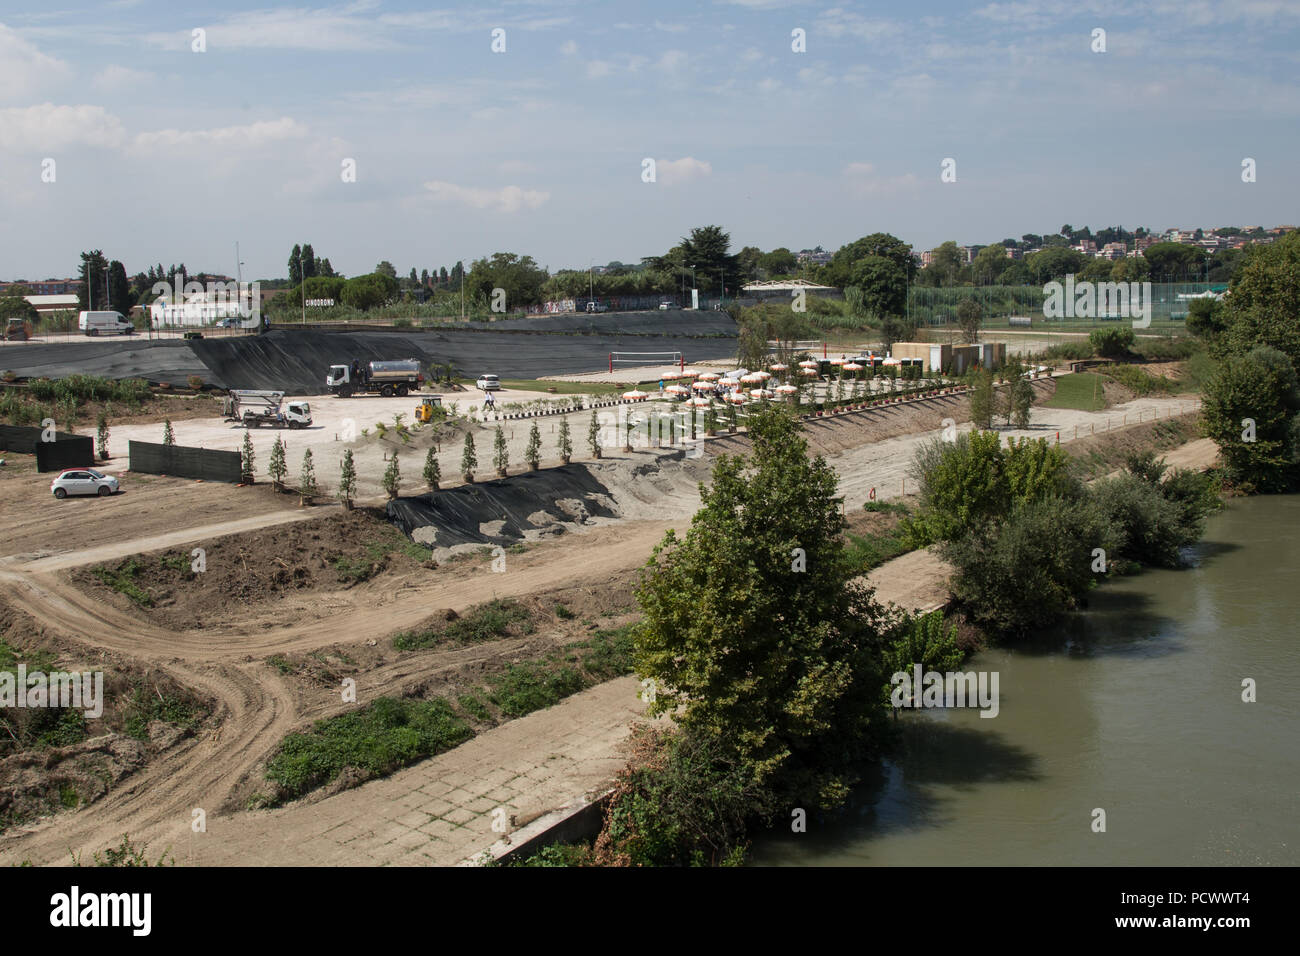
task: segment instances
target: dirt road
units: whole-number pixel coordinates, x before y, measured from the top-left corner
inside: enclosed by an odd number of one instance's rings
[[[632,574],[669,527],[685,528],[693,511],[691,496],[670,488],[657,496],[644,481],[640,516],[672,502],[652,519],[605,522],[509,556],[504,574],[479,566],[451,569],[284,603],[272,620],[247,620],[233,626],[178,631],[153,626],[67,585],[64,575],[72,567],[124,554],[297,519],[298,512],[273,505],[257,514],[211,520],[216,508],[189,516],[185,528],[141,524],[136,538],[119,532],[111,542],[62,551],[30,525],[13,543],[6,536],[0,582],[11,603],[55,632],[133,656],[216,701],[221,728],[213,737],[182,742],[91,807],[8,832],[0,840],[0,861],[67,862],[69,849],[89,854],[117,842],[124,832],[197,863],[449,862],[482,835],[481,847],[497,837],[484,823],[498,806],[523,814],[579,795],[614,766],[629,717],[639,712],[634,683],[626,679],[592,689],[549,711],[489,731],[457,751],[352,791],[267,814],[245,812],[230,802],[288,731],[347,707],[333,688],[292,688],[259,657],[347,644],[414,625],[439,608],[463,609],[493,597],[530,594],[547,588],[606,584]],[[883,498],[933,432],[874,442],[832,454],[851,508],[859,506],[873,485]],[[908,556],[872,575],[881,599],[919,608],[934,605],[935,560],[925,553]],[[410,687],[450,661],[437,655],[368,673],[359,681],[358,700]],[[1100,424],[1108,415],[1036,410],[1046,420],[1027,434],[1053,430]],[[1174,412],[1179,402],[1148,400],[1109,411],[1109,416]],[[195,808],[207,813],[210,841],[190,829]],[[467,655],[500,653],[500,648],[479,645],[454,652]],[[94,513],[89,528],[110,528],[111,515]],[[388,812],[395,802],[404,808],[401,820]],[[548,753],[561,754],[548,770]]]

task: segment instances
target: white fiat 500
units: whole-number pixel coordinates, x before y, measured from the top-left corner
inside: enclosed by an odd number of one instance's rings
[[[89,495],[108,496],[116,493],[119,489],[118,479],[93,469],[84,468],[64,470],[51,483],[51,491],[56,498],[62,499],[70,495]]]

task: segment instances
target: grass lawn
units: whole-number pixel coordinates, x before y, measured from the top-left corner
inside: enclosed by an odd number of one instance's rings
[[[1064,408],[1088,411],[1099,411],[1106,407],[1103,391],[1104,377],[1097,374],[1084,372],[1071,374],[1058,378],[1055,395],[1043,406],[1051,408]]]

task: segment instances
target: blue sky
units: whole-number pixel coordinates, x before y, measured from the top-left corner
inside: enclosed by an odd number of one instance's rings
[[[135,272],[158,260],[233,274],[238,240],[247,276],[283,276],[292,243],[306,241],[349,276],[388,258],[403,273],[502,251],[530,254],[552,270],[662,253],[694,225],[721,223],[739,245],[834,248],[872,231],[890,231],[921,249],[948,239],[975,244],[1073,225],[1147,227],[1292,224],[1298,220],[1300,3],[1293,0],[1056,0],[998,3],[597,2],[516,2],[431,6],[403,2],[186,4],[152,0],[50,4],[36,12],[17,12],[6,0],[0,19],[0,278],[72,275],[81,249],[100,248]],[[940,182],[941,161],[956,159],[957,182]],[[657,182],[641,182],[642,159],[657,160]],[[1257,160],[1257,182],[1240,181],[1244,157]],[[1092,52],[1094,28],[1106,30],[1106,53]],[[491,52],[493,29],[505,30],[505,53]],[[806,53],[791,50],[795,28],[806,32]],[[195,28],[206,30],[206,52],[192,51]],[[55,182],[42,182],[44,159],[55,159]],[[356,182],[341,181],[346,158],[356,162]]]

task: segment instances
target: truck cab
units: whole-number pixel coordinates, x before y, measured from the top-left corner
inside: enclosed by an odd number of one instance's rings
[[[312,423],[309,403],[305,401],[298,401],[288,403],[284,416],[289,427],[309,427]]]

